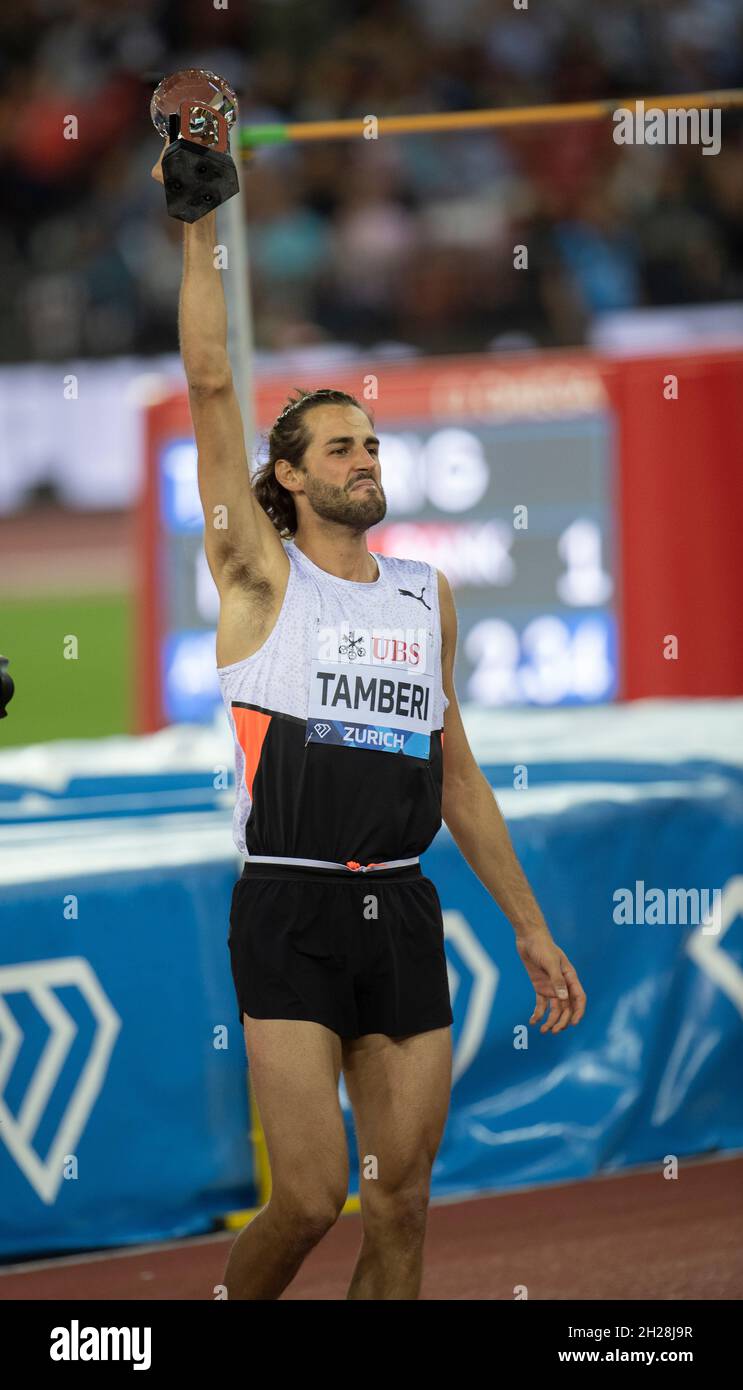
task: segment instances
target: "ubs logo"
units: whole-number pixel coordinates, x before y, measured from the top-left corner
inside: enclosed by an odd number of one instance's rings
[[[425,626],[407,628],[358,626],[346,620],[342,625],[321,627],[317,631],[315,654],[317,660],[337,664],[353,663],[359,668],[367,666],[384,666],[424,673],[429,670],[429,655],[433,658],[433,633]]]
[[[363,640],[363,634],[354,636],[352,629],[348,635],[344,635],[338,649],[340,655],[345,656],[351,661],[362,658],[366,655],[366,650],[362,644]]]
[[[420,664],[421,654],[421,647],[419,642],[411,641],[383,636],[374,636],[372,640],[372,649],[375,660],[379,662],[401,663],[414,667]]]

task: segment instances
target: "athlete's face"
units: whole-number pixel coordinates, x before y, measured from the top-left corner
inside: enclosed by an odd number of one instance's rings
[[[312,440],[304,454],[303,490],[310,507],[319,517],[363,532],[383,519],[388,508],[382,486],[379,456],[379,441],[365,413],[356,406],[323,405],[314,407],[305,415],[305,423]]]

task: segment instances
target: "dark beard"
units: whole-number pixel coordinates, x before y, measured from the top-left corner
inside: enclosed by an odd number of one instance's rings
[[[387,510],[386,498],[380,484],[373,489],[366,489],[356,493],[324,482],[308,475],[305,479],[305,494],[314,512],[323,519],[344,525],[361,534],[382,520]]]

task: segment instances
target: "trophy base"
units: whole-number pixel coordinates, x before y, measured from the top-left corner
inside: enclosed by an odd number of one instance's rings
[[[239,192],[239,184],[236,167],[230,155],[184,139],[177,139],[166,150],[161,163],[168,215],[188,223],[195,222]]]

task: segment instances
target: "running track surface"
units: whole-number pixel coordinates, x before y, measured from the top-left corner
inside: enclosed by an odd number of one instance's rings
[[[430,1207],[421,1300],[513,1300],[515,1285],[526,1285],[530,1300],[742,1299],[743,1287],[743,1156],[724,1159],[680,1160],[678,1180],[664,1179],[661,1162],[651,1169]],[[0,1269],[0,1300],[211,1300],[222,1279],[232,1233],[169,1244]],[[361,1240],[361,1217],[343,1215],[307,1260],[282,1298],[288,1300],[344,1300]]]

